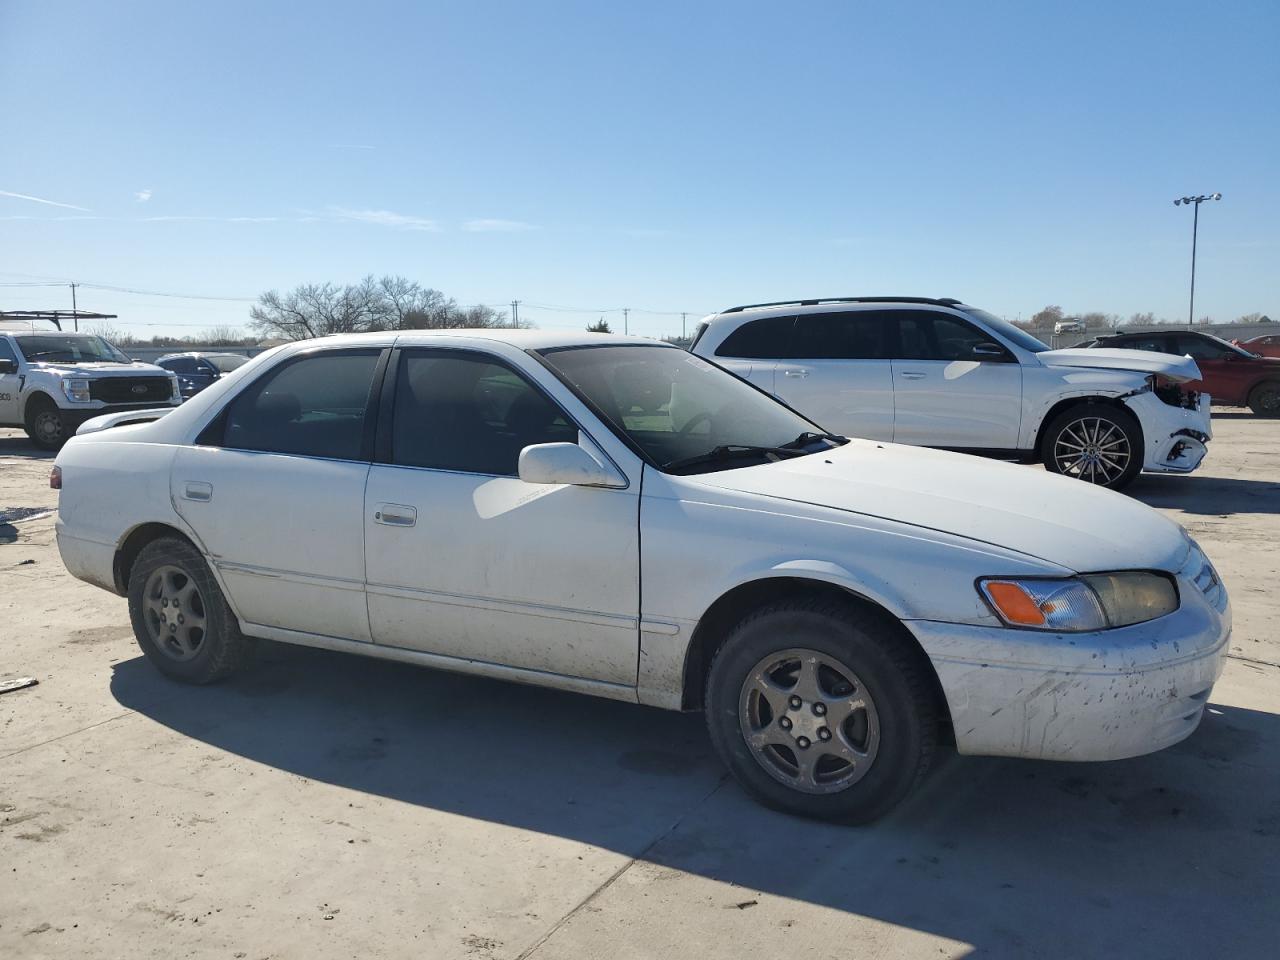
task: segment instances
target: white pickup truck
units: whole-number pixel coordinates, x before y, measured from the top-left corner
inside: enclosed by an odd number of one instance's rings
[[[58,450],[85,420],[107,414],[176,406],[182,402],[176,375],[155,365],[133,361],[101,337],[86,333],[34,329],[26,327],[0,327],[0,427],[23,427],[37,447]]]

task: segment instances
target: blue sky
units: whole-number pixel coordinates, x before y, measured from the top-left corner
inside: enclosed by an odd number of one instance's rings
[[[1256,310],[1280,317],[1280,4],[1274,3],[488,3],[70,3],[0,0],[0,285],[64,278],[133,289],[232,298],[221,302],[81,290],[80,306],[120,313],[120,325],[139,335],[245,323],[248,297],[308,281],[353,281],[368,273],[402,273],[468,303],[526,301],[521,314],[543,327],[582,326],[597,315],[533,307],[632,308],[632,333],[678,333],[681,310],[695,314],[746,301],[857,293],[956,296],[1013,319],[1044,307],[1185,316],[1191,216],[1173,197],[1220,190],[1223,200],[1202,209],[1196,312],[1223,320]],[[0,309],[70,306],[65,288],[0,286]]]

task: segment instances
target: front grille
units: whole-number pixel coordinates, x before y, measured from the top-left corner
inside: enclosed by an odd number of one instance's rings
[[[119,377],[91,380],[90,385],[90,396],[92,400],[98,400],[110,403],[144,403],[168,400],[172,393],[171,380],[166,377]]]

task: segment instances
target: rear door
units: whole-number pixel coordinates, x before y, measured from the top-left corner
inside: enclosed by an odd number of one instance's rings
[[[196,533],[220,573],[238,614],[249,623],[353,640],[370,640],[364,582],[364,492],[372,454],[372,388],[384,352],[379,348],[306,353],[271,368],[232,399],[193,446],[179,448],[171,475],[171,495],[178,511]]]
[[[17,355],[8,338],[0,336],[0,361],[7,361],[14,368],[8,372],[0,370],[0,424],[15,424],[19,423],[18,410],[19,376],[17,372]]]
[[[746,322],[733,331],[715,350],[714,361],[764,390],[775,393],[775,372],[778,360],[788,356],[789,344],[795,320],[795,316],[770,316]]]
[[[843,434],[870,439],[892,440],[894,427],[894,395],[891,364],[886,346],[886,311],[872,309],[855,309],[838,311],[797,315],[787,356],[774,367],[774,391],[784,401],[826,429]]]
[[[896,337],[893,348],[894,442],[940,447],[997,450],[1016,450],[1021,416],[1022,368],[1006,349],[996,356],[985,356],[974,350],[981,345],[1000,347],[990,335],[957,316],[939,311],[901,310],[889,312]]]

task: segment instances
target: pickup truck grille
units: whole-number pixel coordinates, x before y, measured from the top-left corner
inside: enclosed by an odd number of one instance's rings
[[[171,380],[166,377],[119,377],[91,380],[90,385],[90,399],[113,403],[146,403],[169,400],[172,393]]]

